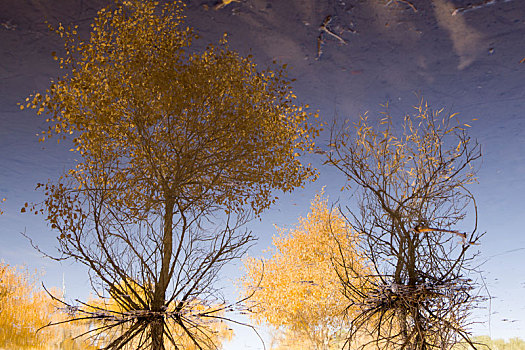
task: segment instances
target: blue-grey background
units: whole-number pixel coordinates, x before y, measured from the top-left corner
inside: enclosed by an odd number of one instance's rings
[[[384,110],[380,105],[388,102],[390,114],[399,119],[424,97],[434,109],[445,108],[444,113],[459,112],[463,122],[475,119],[469,132],[483,145],[483,160],[479,173],[479,183],[472,187],[479,205],[479,228],[487,233],[480,247],[482,267],[491,302],[475,313],[473,331],[477,334],[490,334],[493,338],[522,336],[525,325],[525,207],[523,203],[525,167],[525,63],[519,63],[525,56],[525,0],[484,1],[413,0],[417,13],[403,2],[376,0],[240,0],[215,11],[214,0],[185,1],[187,21],[200,36],[196,48],[218,40],[226,31],[232,48],[244,54],[252,54],[261,67],[271,66],[273,59],[289,65],[289,77],[297,79],[292,86],[300,101],[318,109],[323,120],[354,119],[367,111],[373,116]],[[61,43],[43,21],[79,24],[84,36],[97,10],[110,1],[96,0],[0,0],[0,198],[8,198],[0,207],[6,212],[0,218],[0,259],[11,264],[22,264],[45,271],[44,282],[51,286],[61,286],[64,275],[68,298],[86,298],[90,290],[85,270],[73,262],[60,264],[40,256],[19,232],[26,232],[43,249],[54,252],[55,234],[47,227],[41,216],[19,213],[25,201],[40,201],[40,193],[34,191],[35,184],[57,176],[73,164],[75,156],[66,145],[53,142],[39,143],[35,135],[45,127],[45,122],[30,111],[20,111],[16,102],[22,102],[28,94],[45,89],[60,73],[50,52],[61,52]],[[349,194],[338,192],[345,180],[331,169],[321,168],[319,181],[289,195],[282,195],[280,202],[249,226],[259,238],[258,244],[251,249],[250,254],[258,257],[271,243],[275,225],[288,227],[307,214],[310,200],[324,185],[331,200],[349,204]],[[328,14],[334,17],[329,27],[346,41],[346,46],[326,34],[321,59],[316,61],[318,29]],[[236,327],[237,338],[225,349],[262,348],[254,334]],[[240,277],[242,264],[237,263],[226,269],[222,282],[229,297],[236,298],[236,289],[229,283]],[[474,9],[453,15],[454,9],[474,4]],[[325,131],[318,142],[326,145],[328,135]],[[305,160],[321,163],[314,155]]]

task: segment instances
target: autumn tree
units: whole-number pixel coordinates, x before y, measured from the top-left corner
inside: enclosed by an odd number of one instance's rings
[[[47,349],[59,344],[64,340],[62,336],[63,329],[41,329],[47,324],[54,321],[58,321],[67,317],[61,311],[58,303],[51,298],[40,288],[38,271],[31,273],[27,268],[12,266],[0,261],[0,348],[11,349]],[[59,290],[53,289],[54,294],[59,295]]]
[[[5,348],[24,348],[32,346],[36,346],[49,336],[51,332],[43,332],[37,335],[36,330],[51,321],[52,314],[55,310],[51,299],[42,291],[38,288],[36,275],[31,273],[26,270],[11,266],[2,262],[0,265],[0,347]]]
[[[362,251],[375,270],[366,289],[359,293],[353,282],[354,268],[342,255],[339,277],[344,286],[348,304],[359,308],[359,312],[353,321],[349,341],[360,331],[368,331],[373,340],[367,344],[385,349],[449,349],[457,342],[464,341],[473,346],[468,333],[468,313],[477,301],[474,282],[469,278],[474,255],[470,249],[478,243],[481,236],[477,229],[477,211],[474,197],[468,188],[475,180],[475,163],[481,156],[480,146],[466,134],[469,125],[459,123],[455,114],[442,116],[443,111],[433,111],[423,102],[413,115],[406,115],[401,124],[387,114],[376,124],[365,115],[354,124],[347,123],[342,127],[333,129],[327,163],[339,169],[348,179],[348,188],[357,193],[357,205],[348,204],[343,211],[348,223],[359,234]],[[467,213],[471,230],[466,229]],[[342,242],[341,247],[344,252],[346,244]]]
[[[65,350],[83,349],[88,350],[96,349],[91,342],[80,339],[75,339],[74,331],[83,332],[87,330],[86,324],[73,326],[67,323],[60,323],[68,320],[69,316],[62,307],[62,296],[60,291],[54,288],[49,291],[55,295],[55,299],[51,298],[40,286],[39,278],[41,274],[36,271],[32,273],[26,268],[13,266],[0,262],[0,349],[18,349],[43,350],[59,348]],[[45,327],[48,323],[59,323],[61,327],[49,328]]]
[[[252,60],[229,49],[225,38],[216,46],[211,45],[201,52],[189,51],[195,35],[183,22],[183,4],[179,1],[162,5],[152,1],[121,1],[99,11],[87,40],[78,39],[76,27],[57,26],[56,31],[65,41],[65,57],[54,56],[67,73],[55,81],[45,93],[32,95],[22,108],[35,108],[38,114],[46,113],[49,128],[42,133],[41,139],[71,137],[72,149],[79,157],[76,166],[68,170],[56,181],[43,185],[45,199],[41,206],[29,207],[45,214],[48,222],[58,233],[60,258],[71,258],[87,266],[95,291],[103,290],[125,310],[113,314],[101,331],[126,325],[127,330],[107,344],[106,349],[119,349],[133,342],[133,348],[165,349],[165,341],[180,348],[182,340],[170,324],[177,324],[198,349],[206,346],[209,337],[201,325],[207,319],[219,318],[221,309],[213,305],[226,305],[213,288],[221,266],[231,260],[241,256],[254,237],[240,227],[254,215],[258,215],[275,201],[274,190],[289,192],[316,176],[313,168],[301,163],[298,157],[315,146],[312,140],[319,128],[310,123],[312,115],[296,104],[284,69],[259,70]],[[192,306],[197,301],[207,309],[196,314]],[[137,288],[130,288],[129,281],[137,282]]]
[[[281,346],[288,344],[286,348],[305,349],[331,349],[340,348],[344,341],[345,330],[349,329],[352,313],[350,308],[345,315],[347,301],[342,293],[343,287],[334,266],[334,258],[339,259],[339,244],[344,244],[346,248],[344,252],[345,261],[352,264],[356,273],[363,274],[366,269],[357,249],[357,238],[338,211],[328,207],[328,200],[319,193],[311,203],[310,211],[306,218],[300,218],[298,224],[290,229],[279,229],[279,235],[273,237],[273,246],[269,251],[272,257],[265,259],[247,258],[245,262],[246,275],[242,281],[245,294],[255,293],[249,301],[252,311],[251,316],[259,323],[266,323],[281,331],[279,342]],[[357,278],[354,282],[357,289],[360,282]]]

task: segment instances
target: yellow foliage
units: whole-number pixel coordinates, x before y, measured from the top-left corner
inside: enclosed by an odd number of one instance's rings
[[[313,168],[300,162],[297,156],[314,148],[312,137],[318,135],[319,127],[310,123],[311,114],[294,104],[294,97],[283,69],[259,71],[249,57],[243,57],[228,48],[225,37],[218,46],[211,45],[202,53],[186,52],[195,36],[191,28],[184,26],[181,0],[160,7],[157,2],[133,0],[113,9],[102,9],[95,20],[90,39],[82,42],[74,33],[74,28],[59,26],[56,30],[65,40],[66,57],[59,60],[62,67],[72,71],[53,83],[46,93],[32,95],[26,105],[48,114],[49,128],[42,133],[42,138],[74,136],[72,150],[82,156],[83,160],[65,176],[76,181],[82,187],[116,189],[107,193],[111,201],[120,207],[154,209],[174,193],[190,202],[211,200],[229,210],[237,210],[248,203],[257,214],[268,206],[276,199],[271,193],[274,188],[289,191],[316,176]]]
[[[267,323],[277,328],[285,328],[291,336],[297,332],[312,343],[335,342],[342,331],[347,330],[353,314],[352,309],[346,309],[349,301],[344,295],[337,271],[341,252],[345,255],[346,263],[352,262],[356,271],[365,271],[364,262],[357,254],[357,235],[351,231],[337,209],[328,209],[328,200],[317,194],[311,205],[310,213],[304,218],[300,218],[297,226],[291,230],[279,229],[279,235],[273,238],[274,248],[270,249],[271,258],[259,260],[252,258],[245,260],[246,275],[243,279],[244,294],[248,295],[254,291],[252,299],[254,313],[252,315],[256,321]]]
[[[62,305],[53,299],[38,286],[38,274],[29,272],[25,269],[15,267],[1,262],[0,267],[0,349],[16,349],[43,350],[60,348],[65,350],[82,349],[86,350],[95,349],[89,343],[73,339],[72,330],[76,328],[84,332],[85,328],[77,326],[72,328],[71,324],[65,324],[43,328],[37,332],[38,329],[50,323],[66,320],[68,316],[58,310]],[[50,292],[56,296],[60,296],[59,291],[54,289]]]
[[[44,292],[37,289],[36,282],[36,276],[25,270],[11,266],[2,262],[0,265],[0,347],[12,348],[36,346],[44,339],[50,335],[48,330],[43,330],[37,334],[36,330],[50,322],[54,310],[54,306],[50,299]]]

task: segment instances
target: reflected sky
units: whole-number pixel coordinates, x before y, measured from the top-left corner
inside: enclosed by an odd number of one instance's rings
[[[245,0],[214,10],[215,0],[187,1],[187,21],[201,37],[194,47],[201,48],[228,33],[230,46],[244,54],[251,54],[262,67],[271,66],[273,60],[288,64],[290,77],[296,79],[293,85],[299,100],[320,111],[323,120],[352,119],[368,111],[372,117],[385,109],[379,105],[388,103],[388,112],[399,120],[424,98],[434,109],[444,108],[444,113],[459,112],[462,121],[467,122],[474,118],[470,132],[482,145],[483,160],[479,173],[479,183],[471,187],[479,204],[479,228],[487,233],[480,246],[483,275],[493,301],[475,314],[476,320],[484,323],[473,326],[476,333],[500,337],[523,336],[525,325],[525,234],[525,206],[522,199],[525,194],[525,63],[519,63],[525,56],[525,2],[518,0],[483,1],[413,0],[414,9],[401,2],[381,0]],[[2,206],[5,212],[0,218],[0,259],[13,264],[24,264],[46,270],[45,284],[60,286],[64,272],[70,298],[87,296],[89,289],[84,270],[73,263],[57,263],[41,257],[20,233],[24,231],[41,247],[53,251],[55,236],[39,216],[19,213],[25,201],[37,201],[41,199],[34,190],[35,184],[56,176],[74,163],[74,155],[66,150],[70,147],[52,142],[38,143],[36,135],[45,126],[43,120],[30,111],[20,111],[17,105],[31,92],[45,89],[51,79],[60,75],[50,53],[61,50],[61,43],[47,28],[44,21],[80,24],[84,34],[96,10],[106,2],[101,0],[2,0],[0,5],[0,196],[8,199]],[[322,168],[320,179],[304,189],[281,197],[281,201],[249,226],[260,238],[250,254],[259,255],[272,242],[273,225],[288,226],[307,213],[311,199],[324,185],[331,200],[349,204],[351,193],[339,192],[344,179],[332,169]],[[328,29],[343,39],[346,44],[327,34],[322,37],[322,55],[318,51],[319,28],[327,16],[332,16]],[[254,336],[241,330],[242,338],[233,343],[240,348],[258,348]],[[230,279],[240,275],[240,264],[233,264],[225,273]],[[320,138],[320,144],[325,144],[329,135],[326,131]],[[321,160],[312,155],[307,160],[320,165]],[[227,293],[236,293],[230,286]]]

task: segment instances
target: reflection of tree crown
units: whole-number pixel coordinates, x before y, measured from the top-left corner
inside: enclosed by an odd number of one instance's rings
[[[303,341],[313,346],[326,343],[342,346],[341,335],[349,329],[351,318],[344,316],[347,304],[338,275],[342,270],[336,267],[340,249],[343,249],[347,262],[351,261],[356,271],[363,273],[366,269],[361,258],[357,255],[357,236],[348,226],[338,209],[328,209],[328,199],[319,194],[312,200],[310,211],[306,218],[300,218],[298,224],[291,229],[279,229],[279,235],[273,237],[273,246],[269,251],[273,255],[268,259],[259,260],[250,258],[245,261],[247,273],[242,282],[246,293],[254,292],[254,296],[250,300],[253,318],[260,323],[266,323],[276,328],[285,329],[279,342],[282,346]],[[359,283],[357,274],[354,283]],[[347,310],[350,315],[353,310]]]

